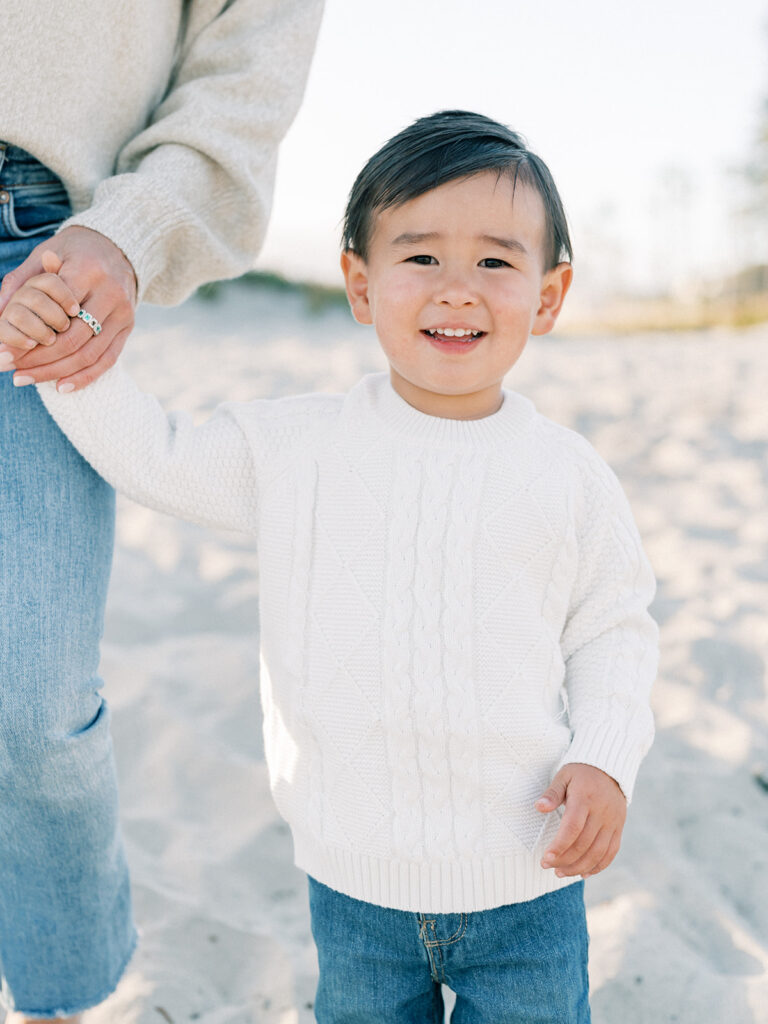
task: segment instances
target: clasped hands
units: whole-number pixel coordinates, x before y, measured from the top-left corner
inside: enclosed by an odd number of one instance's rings
[[[14,382],[19,386],[53,380],[59,380],[59,389],[68,391],[83,388],[100,376],[115,363],[134,325],[137,287],[133,268],[121,250],[105,236],[88,228],[73,226],[65,229],[36,247],[19,267],[4,276],[0,292],[0,371],[15,370]],[[73,319],[82,305],[102,324],[102,332],[97,335],[80,319]]]

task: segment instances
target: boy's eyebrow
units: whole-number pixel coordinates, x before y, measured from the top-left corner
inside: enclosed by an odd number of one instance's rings
[[[523,256],[528,256],[529,254],[525,246],[518,240],[513,238],[509,238],[487,235],[482,235],[481,240],[489,243],[494,244]]]
[[[523,243],[516,239],[485,234],[478,236],[480,241],[493,244],[526,257],[530,254]],[[434,241],[441,237],[439,232],[404,232],[391,241],[393,246],[416,244],[428,241]]]
[[[440,237],[438,232],[404,232],[396,237],[391,244],[397,246],[397,245],[416,244],[425,241],[433,241]]]

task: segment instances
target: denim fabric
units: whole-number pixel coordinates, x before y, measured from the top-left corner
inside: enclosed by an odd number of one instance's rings
[[[114,988],[135,945],[127,871],[117,820],[117,795],[108,710],[99,693],[98,659],[113,541],[114,501],[113,491],[87,465],[48,416],[34,387],[13,388],[11,373],[0,374],[0,976],[6,1005],[37,1017],[71,1013],[100,1003]],[[23,151],[0,144],[0,278],[14,267],[69,214],[68,198],[60,181]]]
[[[440,1024],[445,1016],[440,984],[445,984],[457,994],[451,1024],[589,1024],[587,961],[588,938],[581,881],[533,900],[476,913],[452,914],[411,913],[383,908],[342,895],[309,878],[312,929],[318,951],[320,973],[315,1008],[318,1024]]]

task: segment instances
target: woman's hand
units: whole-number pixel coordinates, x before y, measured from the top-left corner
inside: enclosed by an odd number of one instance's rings
[[[67,390],[79,389],[94,381],[115,363],[134,324],[137,284],[132,266],[120,249],[103,234],[73,225],[37,246],[22,264],[4,277],[0,291],[0,314],[7,310],[4,319],[16,329],[16,334],[2,340],[14,359],[0,361],[0,370],[16,369],[14,380],[17,386],[55,380]],[[79,304],[103,326],[98,336],[81,319],[76,319],[60,333],[48,331],[44,340],[25,333],[25,327],[33,326],[20,311],[11,309],[14,294],[28,280],[44,271],[56,273],[52,261],[44,267],[42,256],[45,251],[53,252],[60,261],[59,274]]]

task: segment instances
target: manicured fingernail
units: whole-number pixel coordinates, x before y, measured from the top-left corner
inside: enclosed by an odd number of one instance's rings
[[[57,391],[62,394],[70,393],[75,390],[75,385],[69,382],[57,385]]]
[[[13,353],[7,350],[0,353],[0,367],[6,370],[12,369],[16,358]]]
[[[71,317],[75,317],[78,315],[80,308],[78,304],[73,304],[68,310],[68,315]]]
[[[30,385],[35,383],[34,378],[27,376],[22,375],[18,375],[14,377],[13,382],[14,386],[18,387],[22,387]]]
[[[550,854],[546,854],[543,858],[542,863],[545,865],[550,865],[554,863],[555,859],[554,855]]]
[[[23,346],[30,350],[37,346],[38,342],[31,339],[23,339]]]

